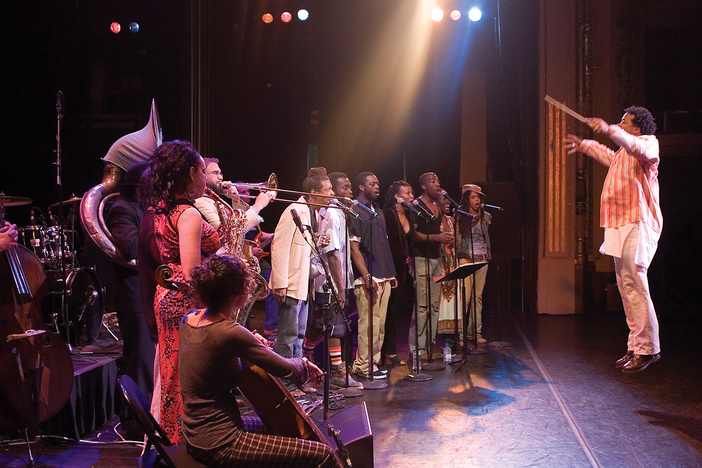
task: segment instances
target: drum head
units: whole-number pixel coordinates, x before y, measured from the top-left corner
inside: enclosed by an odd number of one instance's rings
[[[66,282],[66,303],[68,311],[71,334],[71,342],[78,346],[83,346],[94,342],[100,331],[104,306],[103,293],[101,285],[97,276],[93,270],[86,268],[81,268],[70,273]]]

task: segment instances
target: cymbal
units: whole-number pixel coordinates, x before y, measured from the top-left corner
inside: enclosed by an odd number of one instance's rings
[[[51,209],[59,207],[61,204],[65,205],[69,205],[77,203],[79,203],[83,199],[80,197],[74,196],[62,202],[63,203],[60,202],[49,205],[48,208]]]
[[[20,206],[30,204],[32,203],[32,199],[24,197],[8,196],[4,195],[4,193],[0,192],[0,205],[9,207],[14,206]]]

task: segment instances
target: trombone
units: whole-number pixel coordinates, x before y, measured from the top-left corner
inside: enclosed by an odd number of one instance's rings
[[[312,196],[339,200],[339,202],[344,201],[349,203],[353,203],[352,199],[345,197],[340,197],[332,195],[325,195],[307,192],[282,189],[278,188],[278,181],[276,173],[271,173],[267,181],[259,183],[236,183],[228,181],[222,182],[223,188],[234,187],[237,189],[268,191],[275,191],[281,193],[287,193],[297,195]],[[304,201],[285,199],[276,197],[270,201],[305,204],[309,206],[314,206],[327,208],[350,209],[349,207],[343,207],[336,204],[330,204],[326,205]],[[252,195],[238,194],[239,197],[251,200],[257,198]]]

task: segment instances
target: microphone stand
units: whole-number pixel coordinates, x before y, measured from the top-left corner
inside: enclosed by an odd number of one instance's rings
[[[345,310],[339,307],[340,312],[345,324],[344,340],[342,346],[342,354],[344,358],[342,363],[344,367],[345,387],[341,392],[345,398],[357,397],[362,396],[363,392],[356,388],[349,388],[349,375],[348,364],[352,359],[350,346],[352,342],[351,326]],[[350,251],[347,220],[348,216],[344,213],[345,229],[345,249],[343,263],[343,271],[345,282],[343,286],[346,290],[346,298],[347,296],[346,307],[348,303],[349,292],[354,290],[347,288],[348,282],[348,272]],[[361,217],[351,209],[350,211],[356,218]],[[349,211],[344,212],[349,214]]]
[[[486,349],[478,347],[477,342],[476,304],[476,292],[475,271],[471,275],[472,282],[471,289],[471,305],[473,317],[473,335],[475,342],[475,347],[468,351],[467,340],[468,321],[466,319],[465,308],[465,304],[464,302],[463,319],[464,342],[463,355],[463,362],[452,372],[454,373],[458,372],[468,360],[467,358],[468,354],[473,355],[479,355],[489,353]],[[471,260],[474,264],[474,248],[472,230],[472,219],[474,216],[461,210],[457,210],[458,214],[461,214],[469,216],[469,236],[471,248]],[[465,299],[465,285],[463,282],[463,293]],[[486,367],[491,367],[489,364],[479,363]]]
[[[418,314],[417,273],[415,264],[413,279],[413,284],[415,293],[414,312],[415,349],[413,354],[410,351],[410,356],[412,363],[412,367],[409,374],[403,378],[404,380],[412,382],[423,382],[433,380],[433,377],[427,374],[421,372],[421,359],[419,347],[419,337]],[[421,216],[421,211],[417,210],[409,210],[411,213],[416,213]]]
[[[331,274],[327,263],[324,259],[317,243],[313,235],[310,235],[313,252],[315,256],[324,270],[325,280],[323,287],[325,294],[325,301],[323,305],[323,359],[324,381],[323,404],[323,417],[327,424],[327,429],[328,433],[335,441],[338,447],[339,454],[342,459],[346,461],[348,467],[352,467],[351,462],[349,457],[349,453],[342,441],[340,435],[341,431],[335,428],[329,414],[330,376],[330,357],[329,346],[330,336],[329,313],[330,309],[329,304],[329,297],[333,298],[336,305],[341,310],[336,292],[334,290],[331,279]],[[342,310],[341,312],[342,316],[348,328],[348,321]],[[300,233],[304,236],[303,229]]]
[[[375,283],[373,277],[373,222],[378,216],[377,212],[356,200],[355,206],[361,207],[371,216],[368,220],[370,227],[369,231],[370,247],[368,267],[370,278],[370,283],[368,316],[368,350],[369,372],[368,377],[370,381],[364,384],[364,389],[373,390],[387,389],[388,383],[374,380],[373,373],[373,369],[375,365],[373,349],[373,320],[374,304],[376,295],[375,288]]]
[[[429,269],[429,257],[424,257],[426,280],[425,278],[427,316],[425,322],[426,335],[425,340],[425,347],[427,351],[428,362],[424,367],[425,370],[430,371],[436,371],[445,369],[445,364],[433,361],[433,348],[434,343],[432,325],[431,292],[431,279]],[[433,213],[429,212],[425,207],[418,203],[417,206],[427,213],[434,219]],[[428,219],[425,219],[426,230],[429,232]],[[427,254],[428,256],[429,241],[428,239],[429,233],[427,232]]]
[[[459,334],[458,321],[458,306],[459,298],[458,291],[459,293],[458,280],[455,280],[454,287],[454,347],[450,364],[456,364],[462,362],[463,358],[458,355],[459,344],[462,336]],[[458,228],[457,218],[459,213],[454,213],[454,224],[453,228],[454,238],[454,246],[452,250],[452,254],[454,269],[458,266],[458,259],[456,241],[456,236]]]
[[[58,89],[56,102],[57,122],[57,127],[56,140],[57,146],[55,151],[56,155],[56,182],[58,187],[59,201],[59,257],[62,282],[61,296],[60,301],[62,314],[64,322],[66,342],[70,352],[74,351],[71,344],[70,335],[70,326],[66,298],[66,267],[64,259],[65,251],[64,247],[65,241],[65,234],[63,228],[63,201],[62,178],[62,161],[61,132],[63,117],[62,113],[63,93]]]

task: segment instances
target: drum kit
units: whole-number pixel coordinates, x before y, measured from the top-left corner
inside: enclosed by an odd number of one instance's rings
[[[73,196],[67,200],[49,205],[48,210],[49,218],[48,223],[42,213],[35,219],[35,211],[42,212],[37,208],[33,208],[30,217],[30,225],[17,228],[18,234],[18,243],[36,255],[42,263],[48,281],[48,292],[42,303],[42,313],[47,326],[52,331],[62,333],[69,344],[80,347],[93,343],[100,332],[104,308],[104,290],[93,268],[80,267],[76,247],[76,214],[81,197]],[[31,199],[23,197],[7,196],[0,192],[0,205],[7,207],[27,205],[32,203]],[[56,219],[52,210],[62,211],[65,206],[70,210],[68,216],[63,220],[56,212]]]

